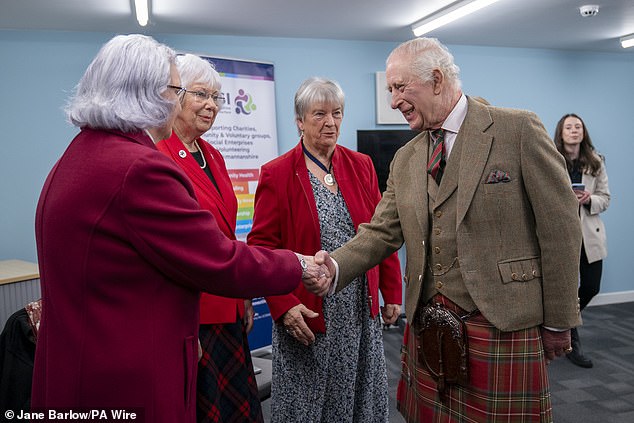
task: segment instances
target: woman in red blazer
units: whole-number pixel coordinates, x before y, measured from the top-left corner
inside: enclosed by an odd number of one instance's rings
[[[197,390],[197,422],[227,422],[239,420],[240,422],[263,422],[257,386],[253,369],[247,335],[253,324],[253,309],[250,300],[221,297],[203,293],[200,304],[200,325],[199,336],[203,353],[198,365]],[[237,200],[222,155],[212,146],[201,138],[211,127],[225,100],[220,92],[221,86],[220,76],[209,62],[191,53],[177,57],[176,61],[182,85],[186,90],[181,102],[182,109],[175,121],[172,136],[158,143],[157,148],[177,163],[191,179],[201,208],[211,211],[223,234],[234,240],[237,211]]]
[[[81,78],[67,111],[70,121],[81,129],[47,177],[37,206],[35,231],[41,280],[43,309],[36,350],[31,406],[48,417],[48,411],[79,411],[115,409],[137,414],[135,418],[154,423],[194,422],[198,349],[199,298],[201,290],[224,296],[247,297],[288,293],[299,283],[303,268],[294,252],[247,247],[243,242],[231,240],[220,230],[213,215],[199,207],[190,178],[172,161],[158,151],[153,142],[170,136],[174,119],[180,110],[179,96],[183,93],[172,50],[143,35],[117,36],[104,45]],[[325,287],[315,283],[317,292]]]
[[[381,264],[356,280],[354,286],[324,300],[309,293],[300,287],[287,295],[266,297],[275,324],[273,330],[273,370],[271,410],[272,422],[308,421],[367,422],[388,421],[388,390],[379,311],[379,288],[385,303],[383,314],[385,323],[393,323],[398,317],[402,300],[400,263],[394,254]],[[248,244],[279,248],[284,247],[311,254],[321,249],[331,251],[353,237],[359,224],[369,221],[381,196],[374,167],[369,157],[337,145],[344,106],[344,94],[336,82],[320,78],[310,78],[302,84],[295,96],[296,123],[302,135],[299,144],[292,150],[262,167],[256,195],[253,227],[248,237]]]

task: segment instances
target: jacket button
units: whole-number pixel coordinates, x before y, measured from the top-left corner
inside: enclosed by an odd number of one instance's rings
[[[422,275],[423,274],[419,275],[418,280],[418,282],[421,282],[422,280]]]
[[[442,211],[439,210],[435,212],[435,217],[440,218],[442,215],[443,214]]]
[[[598,228],[596,228],[596,232],[600,232],[600,229]]]
[[[437,228],[435,230],[434,228],[434,232],[436,235],[440,235],[441,233],[441,229]]]
[[[435,265],[436,270],[442,270],[442,264],[439,263]]]
[[[437,254],[439,254],[441,251],[440,247],[434,247],[434,252]]]
[[[436,287],[439,291],[443,286],[443,282],[441,281],[437,281],[436,283]]]
[[[516,273],[512,273],[511,276],[512,280],[516,280],[515,281],[519,280],[519,278],[517,274]]]

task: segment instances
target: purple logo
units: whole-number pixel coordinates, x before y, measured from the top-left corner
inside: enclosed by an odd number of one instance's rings
[[[257,108],[255,104],[251,95],[245,93],[244,89],[239,89],[238,94],[235,98],[235,103],[236,105],[235,110],[237,114],[241,113],[247,115],[251,114]]]

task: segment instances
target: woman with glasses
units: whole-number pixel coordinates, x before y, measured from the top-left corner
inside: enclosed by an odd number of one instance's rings
[[[247,336],[253,324],[253,309],[250,300],[221,297],[203,293],[200,304],[200,322],[199,337],[203,353],[198,365],[197,390],[197,422],[259,422],[263,421]],[[195,55],[187,54],[175,58],[183,87],[181,95],[181,111],[176,118],[171,137],[158,143],[157,148],[171,158],[182,168],[192,181],[196,195],[202,208],[211,212],[220,228],[227,237],[234,239],[237,214],[237,202],[222,154],[200,137],[210,129],[224,102],[219,75],[209,62]]]
[[[195,422],[200,290],[224,296],[251,296],[276,295],[289,292],[299,283],[306,261],[291,252],[249,247],[224,235],[212,217],[199,206],[192,184],[182,170],[157,150],[154,143],[171,135],[173,122],[181,110],[178,89],[181,85],[173,50],[144,35],[116,36],[103,46],[82,77],[67,109],[68,119],[80,129],[46,179],[37,207],[35,229],[42,290],[42,314],[34,367],[31,404],[34,410],[63,412],[114,409],[126,413],[127,419],[156,423]]]

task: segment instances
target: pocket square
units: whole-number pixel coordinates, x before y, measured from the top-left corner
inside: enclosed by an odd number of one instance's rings
[[[510,182],[511,180],[510,176],[507,172],[500,170],[493,170],[488,176],[485,182],[487,184],[503,183]]]

